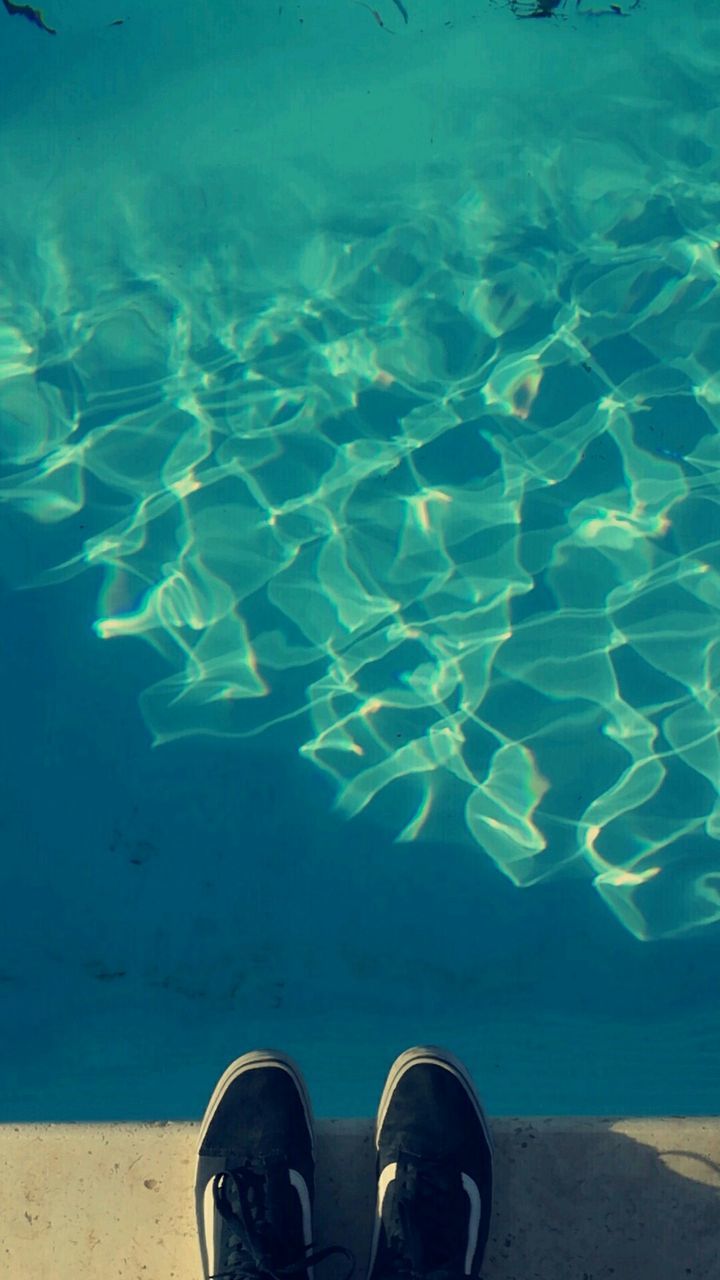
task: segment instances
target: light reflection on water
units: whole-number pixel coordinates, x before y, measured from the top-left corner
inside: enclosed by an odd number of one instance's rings
[[[78,124],[80,143],[45,180],[20,156],[34,137],[63,155],[63,121],[13,120],[9,164],[23,216],[8,220],[0,329],[3,500],[45,529],[34,586],[101,569],[96,635],[143,638],[163,656],[169,674],[143,692],[140,710],[155,743],[199,733],[240,739],[284,723],[288,742],[334,781],[338,806],[349,818],[377,805],[399,840],[470,840],[519,886],[582,870],[623,925],[638,938],[668,937],[714,923],[720,914],[718,702],[718,288],[716,108],[708,106],[706,52],[719,30],[695,8],[683,28],[663,4],[624,23],[514,23],[506,11],[487,12],[487,30],[455,6],[446,44],[434,46],[433,102],[426,101],[430,32],[408,25],[406,45],[371,44],[387,35],[353,13],[355,80],[338,90],[348,13],[322,24],[312,3],[306,83],[296,22],[269,41],[257,16],[242,29],[252,48],[246,88],[223,62],[216,75],[235,85],[233,104],[202,110],[214,64],[200,65],[181,96],[145,96],[145,134],[125,130],[116,156],[93,121]],[[573,85],[563,88],[557,73],[572,55]],[[284,87],[278,73],[289,55],[296,78]],[[162,145],[168,178],[153,170]]]

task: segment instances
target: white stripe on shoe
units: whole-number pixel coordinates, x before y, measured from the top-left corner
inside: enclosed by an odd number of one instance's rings
[[[471,1275],[472,1265],[477,1248],[482,1208],[482,1203],[478,1185],[470,1175],[461,1173],[462,1185],[468,1197],[470,1212],[468,1227],[468,1235],[464,1263],[464,1275]],[[368,1270],[371,1271],[375,1259],[381,1226],[384,1201],[389,1187],[397,1175],[397,1162],[390,1162],[381,1171],[378,1181],[378,1196],[375,1227]]]
[[[378,1179],[378,1195],[375,1220],[368,1267],[368,1276],[372,1273],[377,1252],[382,1221],[382,1215],[384,1199],[390,1184],[395,1180],[397,1171],[397,1162],[390,1162],[382,1170]]]
[[[203,1234],[200,1240],[202,1257],[207,1275],[213,1275],[218,1269],[219,1222],[220,1218],[215,1209],[214,1196],[214,1176],[206,1184],[203,1196]]]
[[[477,1247],[481,1215],[481,1197],[477,1183],[466,1173],[461,1174],[463,1187],[470,1201],[470,1218],[468,1228],[468,1239],[465,1257],[464,1273],[470,1276],[473,1261]]]
[[[203,1233],[200,1242],[203,1260],[210,1275],[214,1274],[222,1264],[220,1253],[220,1245],[223,1221],[215,1206],[214,1187],[216,1175],[213,1175],[206,1184],[203,1196]],[[299,1199],[302,1218],[303,1240],[308,1249],[312,1243],[312,1211],[309,1190],[306,1180],[299,1171],[291,1168],[289,1172],[289,1180]],[[309,1280],[313,1280],[313,1268],[309,1265],[307,1269]]]
[[[290,1183],[295,1189],[299,1197],[302,1215],[303,1236],[307,1249],[312,1245],[312,1212],[309,1191],[306,1181],[300,1172],[294,1169],[289,1169],[289,1176]],[[307,1267],[309,1280],[314,1280],[314,1273],[312,1265]]]

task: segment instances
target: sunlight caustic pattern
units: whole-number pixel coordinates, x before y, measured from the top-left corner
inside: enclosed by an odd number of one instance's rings
[[[41,284],[6,280],[0,343],[5,503],[62,537],[63,554],[34,583],[56,583],[93,566],[104,573],[96,635],[144,638],[166,659],[169,674],[142,694],[142,713],[156,743],[195,733],[244,738],[275,727],[336,784],[338,808],[349,817],[372,811],[402,839],[471,840],[520,887],[562,874],[586,874],[623,925],[639,938],[670,936],[720,919],[720,668],[718,503],[720,499],[720,258],[717,241],[720,186],[694,116],[678,139],[674,168],[632,157],[629,143],[596,138],[580,153],[534,148],[535,186],[506,193],[469,170],[449,193],[448,175],[375,207],[321,219],[282,274],[254,266],[252,251],[230,254],[222,237],[178,272],[158,252],[143,254],[142,209],[126,210],[114,230],[124,256],[99,283],[74,265],[68,227],[50,222],[37,246]]]

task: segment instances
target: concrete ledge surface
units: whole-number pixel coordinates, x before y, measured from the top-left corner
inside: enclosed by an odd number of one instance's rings
[[[483,1273],[485,1280],[688,1280],[720,1280],[720,1117],[704,1118],[505,1118],[492,1122],[496,1141],[496,1193],[492,1229]],[[192,1194],[198,1128],[197,1124],[0,1125],[0,1204],[4,1274],[16,1280],[200,1280]],[[358,1280],[364,1275],[374,1204],[372,1124],[371,1120],[318,1120],[316,1238],[319,1244],[344,1243],[356,1252]],[[331,1260],[319,1267],[317,1280],[336,1280],[341,1269]]]

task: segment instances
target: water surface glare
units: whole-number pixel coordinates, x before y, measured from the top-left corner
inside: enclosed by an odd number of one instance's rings
[[[92,585],[93,618],[65,616],[64,630],[93,627],[94,643],[150,649],[137,713],[161,753],[175,740],[274,743],[315,770],[327,808],[402,842],[470,849],[518,888],[583,881],[633,940],[695,936],[720,920],[720,524],[720,108],[717,104],[720,17],[705,3],[430,3],[369,7],[346,0],[247,1],[213,15],[188,1],[153,10],[129,0],[121,26],[109,0],[43,10],[56,38],[17,18],[4,20],[0,67],[6,97],[0,157],[0,569],[7,584],[66,597],[83,574]]]

